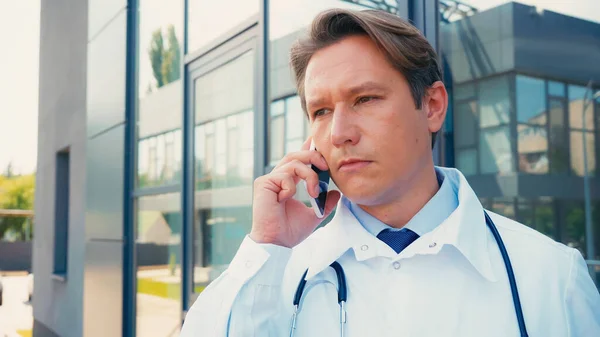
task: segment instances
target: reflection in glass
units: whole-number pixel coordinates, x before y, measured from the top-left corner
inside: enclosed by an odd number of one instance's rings
[[[301,107],[300,101],[298,95],[294,95],[289,97],[276,100],[272,102],[271,107],[269,146],[269,159],[270,165],[275,165],[284,155],[294,151],[300,150],[302,145],[308,136],[308,125],[307,118]]]
[[[188,20],[187,24],[188,34],[188,51],[192,53],[207,46],[212,42],[226,35],[233,29],[259,12],[259,6],[260,2],[257,0],[229,0],[225,1],[203,0],[188,0]]]
[[[565,95],[565,87],[564,83],[552,81],[548,81],[548,91],[550,96],[564,97]]]
[[[585,113],[585,121],[584,118],[584,110],[583,112],[586,88],[581,86],[569,85],[568,89],[569,99],[569,124],[571,128],[594,130],[595,126],[594,123],[593,104],[588,104]],[[589,92],[587,98],[589,101]]]
[[[536,124],[545,125],[547,120],[546,107],[546,96],[544,80],[534,78],[526,76],[518,75],[516,78],[516,97],[517,119],[519,123]]]
[[[269,123],[269,129],[270,133],[269,140],[269,164],[274,165],[284,156],[285,148],[284,136],[285,128],[285,100],[278,100],[271,103],[271,115]]]
[[[502,76],[479,81],[480,128],[500,125],[509,123],[510,117],[510,101],[508,77],[506,76]]]
[[[554,209],[551,198],[545,197],[541,197],[533,199],[523,198],[518,198],[518,212],[517,221],[534,229],[554,239],[555,239],[555,218]]]
[[[137,285],[136,304],[136,328],[137,336],[144,337],[178,337],[181,320],[181,236],[182,221],[180,210],[180,198],[178,193],[166,194],[139,198],[137,203],[136,240]]]
[[[548,140],[546,127],[533,126],[527,125],[518,125],[517,127],[519,171],[523,172],[540,174],[547,173],[549,168],[548,151]]]
[[[194,94],[192,110],[195,114],[195,200],[193,260],[194,266],[193,275],[195,293],[200,292],[226,269],[244,237],[250,231],[251,223],[252,183],[254,176],[254,51],[249,51],[244,54],[221,66],[195,79],[192,88]]]
[[[181,176],[181,162],[182,150],[181,146],[182,138],[181,130],[178,129],[161,134],[138,140],[138,187],[141,188],[155,186],[176,184],[180,182]]]
[[[477,173],[477,151],[474,149],[466,149],[464,150],[460,150],[456,152],[457,156],[456,161],[456,167],[466,176],[473,175]]]
[[[564,226],[562,229],[562,242],[568,246],[579,250],[585,258],[585,244],[586,240],[585,233],[585,214],[583,206],[583,202],[577,201],[565,201],[565,219]]]
[[[459,147],[470,146],[474,146],[476,141],[477,117],[477,105],[476,101],[469,101],[455,104],[455,127],[456,131],[455,136],[455,146]]]
[[[480,133],[479,154],[481,173],[486,174],[494,173],[505,174],[513,172],[513,162],[511,150],[510,135],[509,127],[500,127],[498,128],[482,129]]]
[[[475,88],[475,84],[474,83],[470,83],[468,84],[464,84],[456,85],[454,89],[454,100],[456,101],[470,99],[475,98],[476,94]]]
[[[491,211],[512,219],[516,219],[515,218],[514,198],[508,198],[495,197],[497,198],[492,198]]]
[[[183,111],[181,77],[183,18],[183,0],[167,2],[155,0],[141,0],[139,4],[139,17],[138,94],[137,127],[138,147],[137,188],[179,183],[181,164],[181,124]]]
[[[583,148],[583,131],[570,131],[570,145],[571,167],[573,173],[579,176],[584,176],[584,156],[587,160],[587,174],[591,176],[595,175],[595,171],[596,167],[594,134],[591,132],[586,132],[585,137],[586,149],[585,154]]]
[[[551,197],[549,198],[541,197],[536,205],[534,210],[535,222],[535,229],[553,239],[556,239],[555,234],[555,226],[556,228],[554,209]]]
[[[565,115],[565,105],[562,100],[550,99],[549,119],[550,123],[550,168],[552,173],[564,173],[568,172],[569,166],[569,151],[567,139],[567,130],[565,130],[565,125],[564,121]]]

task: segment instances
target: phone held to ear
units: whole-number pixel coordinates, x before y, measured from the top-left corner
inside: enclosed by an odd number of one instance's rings
[[[325,207],[330,179],[330,175],[329,171],[323,171],[311,164],[311,169],[317,173],[319,181],[319,193],[317,198],[313,198],[309,196],[310,203],[315,213],[318,218],[323,218],[325,211]],[[316,150],[314,142],[311,142],[310,150]],[[306,181],[303,182],[308,192]]]

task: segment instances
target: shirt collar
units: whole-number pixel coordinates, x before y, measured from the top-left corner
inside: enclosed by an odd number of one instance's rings
[[[450,181],[445,179],[444,172],[436,167],[436,176],[440,187],[436,193],[414,217],[403,227],[411,230],[421,236],[433,230],[447,218],[458,207],[458,201],[455,189]],[[348,202],[348,207],[359,222],[369,233],[376,236],[383,230],[387,229],[394,230],[401,230],[388,225],[379,220],[368,213],[355,203]]]
[[[458,199],[458,206],[437,228],[421,237],[412,245],[402,252],[408,255],[423,254],[436,254],[445,245],[453,246],[470,262],[480,275],[492,282],[497,281],[491,264],[488,246],[488,231],[485,221],[483,208],[478,198],[460,171],[450,168],[437,167],[445,176],[444,181],[448,181],[456,192]],[[317,242],[310,261],[306,280],[310,279],[325,269],[349,250],[353,250],[355,258],[360,261],[377,256],[384,256],[389,254],[389,250],[381,249],[384,244],[370,233],[362,226],[349,208],[346,197],[341,199],[337,207],[336,213],[331,222],[321,229],[321,234],[316,238]]]

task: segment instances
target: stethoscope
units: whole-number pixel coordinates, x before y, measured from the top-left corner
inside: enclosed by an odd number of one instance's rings
[[[528,337],[527,333],[519,296],[514,274],[510,259],[502,239],[495,225],[485,210],[484,212],[486,223],[493,235],[500,251],[504,262],[510,284],[513,302],[518,322],[521,337]],[[346,313],[347,291],[346,277],[343,269],[339,263],[334,261],[330,266],[336,273],[338,285],[338,302],[340,309],[340,336],[345,337],[344,329],[347,319]],[[290,331],[290,337],[293,337],[296,327],[297,318],[299,313],[300,302],[307,282],[305,278],[308,272],[308,268],[304,273],[297,287],[293,301],[294,309]]]

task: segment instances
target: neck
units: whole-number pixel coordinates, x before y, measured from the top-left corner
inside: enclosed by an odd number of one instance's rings
[[[395,228],[402,228],[418,213],[437,192],[440,187],[438,183],[433,163],[424,168],[420,168],[410,179],[403,180],[400,185],[392,188],[391,194],[383,198],[389,201],[371,205],[359,205],[363,210],[384,223]]]

